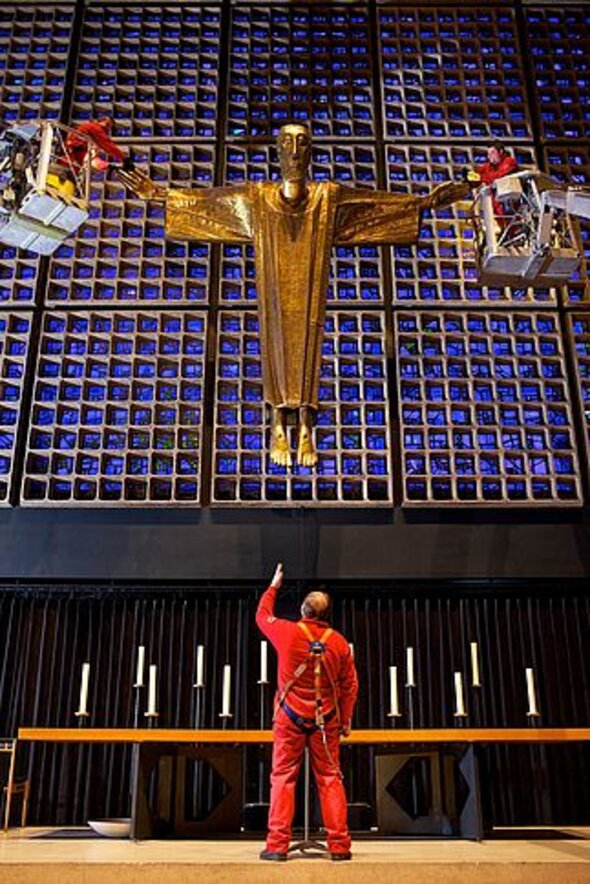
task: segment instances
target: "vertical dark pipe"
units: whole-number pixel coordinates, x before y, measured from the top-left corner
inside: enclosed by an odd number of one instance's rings
[[[363,631],[366,641],[366,661],[368,685],[369,689],[367,692],[367,718],[373,727],[376,720],[374,705],[374,693],[371,689],[371,681],[373,676],[374,668],[373,646],[369,638],[372,634],[370,617],[372,601],[367,597],[364,602],[363,617]]]
[[[449,620],[448,599],[440,597],[433,598],[434,614],[436,620],[437,662],[436,670],[431,673],[435,686],[437,701],[436,720],[442,726],[449,726],[449,718],[447,682],[448,671],[452,664],[451,660],[453,640],[450,634],[451,625]]]
[[[5,637],[0,660],[0,720],[3,735],[15,735],[15,725],[12,715],[15,706],[11,688],[14,683],[14,660],[16,655],[14,650],[15,638],[20,632],[19,625],[23,609],[23,603],[12,597],[9,602],[3,605],[1,611]],[[8,607],[8,615],[5,614]]]
[[[190,653],[186,646],[188,605],[186,599],[183,598],[180,615],[180,620],[177,632],[178,636],[176,660],[177,684],[175,704],[174,726],[190,726],[190,722],[186,718],[186,712],[183,716],[184,710],[190,708],[190,704],[185,702],[190,695],[190,686],[192,682],[190,675],[190,670],[186,669],[185,661],[191,659]]]
[[[377,721],[378,727],[383,728],[387,726],[386,709],[387,675],[388,671],[384,647],[383,610],[382,598],[373,599],[369,614],[371,618],[365,643],[370,644],[369,637],[375,635],[377,640],[376,667],[376,699]],[[355,644],[355,654],[359,653]]]
[[[218,651],[219,645],[220,623],[220,602],[217,598],[214,605],[213,618],[213,632],[211,646],[208,657],[210,663],[209,678],[208,682],[210,686],[209,693],[209,726],[214,728],[219,725],[217,696],[218,676],[220,663]]]

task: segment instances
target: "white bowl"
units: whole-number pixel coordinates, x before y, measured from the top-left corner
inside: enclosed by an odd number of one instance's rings
[[[130,818],[112,818],[110,819],[96,820],[88,821],[88,825],[98,834],[105,837],[116,838],[130,838],[131,822]]]

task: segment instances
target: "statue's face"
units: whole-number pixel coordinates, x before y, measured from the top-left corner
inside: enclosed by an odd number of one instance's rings
[[[278,138],[278,149],[281,172],[283,179],[287,181],[299,181],[307,177],[310,162],[311,150],[311,137],[309,129],[305,126],[296,124],[289,124],[281,127]]]

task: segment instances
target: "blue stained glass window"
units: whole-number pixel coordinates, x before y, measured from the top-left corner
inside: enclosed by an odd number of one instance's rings
[[[565,494],[568,500],[580,499],[579,484],[573,468],[570,487],[560,490],[552,477],[556,472],[550,466],[561,444],[566,446],[569,465],[575,464],[576,455],[571,433],[545,432],[544,427],[569,427],[572,423],[558,328],[551,314],[492,313],[483,312],[478,314],[447,313],[421,315],[420,327],[408,313],[395,314],[398,333],[404,330],[396,353],[400,378],[440,376],[441,383],[412,384],[402,380],[400,385],[401,409],[403,450],[419,448],[430,452],[430,472],[421,485],[404,480],[404,492],[408,501],[459,503],[470,499],[473,503],[504,499],[516,502],[550,502]],[[417,467],[414,461],[403,458],[405,476]],[[538,347],[540,326],[547,337],[547,348]],[[482,338],[470,338],[470,347],[458,346],[475,330]],[[441,347],[445,356],[434,361],[427,355]],[[448,459],[449,439],[453,450],[467,454]],[[435,403],[445,401],[445,390],[452,405],[450,410]],[[543,387],[534,380],[542,376],[551,379]],[[489,347],[473,346],[473,342],[489,342]],[[489,483],[487,475],[498,475],[498,481]],[[517,482],[509,479],[512,474],[524,477]],[[477,460],[469,452],[482,452]],[[466,482],[464,475],[474,476]]]
[[[94,503],[141,500],[156,503],[173,501],[190,503],[198,501],[199,482],[170,481],[175,475],[198,474],[200,445],[201,410],[188,404],[200,399],[203,374],[204,347],[194,346],[195,334],[206,332],[204,317],[193,314],[172,314],[164,312],[150,315],[134,313],[67,314],[67,324],[61,316],[48,315],[40,345],[42,352],[52,352],[62,345],[65,352],[77,351],[79,359],[63,363],[62,375],[70,380],[54,385],[55,397],[60,402],[58,410],[47,414],[35,407],[29,442],[32,456],[27,458],[27,473],[23,489],[26,498],[57,500],[63,503]],[[100,468],[104,476],[144,476],[147,482],[103,480],[95,484],[82,480],[60,485],[47,473],[49,463],[32,455],[40,443],[44,448],[94,450],[103,449]],[[59,460],[61,471],[66,467],[70,473],[97,474],[96,460],[85,455],[70,461]],[[85,402],[108,402],[106,409],[84,406],[81,411],[66,404],[83,398]],[[179,378],[181,367],[188,379],[179,384],[156,378]],[[35,396],[41,400],[50,389],[38,383]],[[191,327],[192,346],[185,346],[185,329]],[[62,429],[74,425],[80,428],[77,436]],[[149,405],[156,399],[162,403],[154,413]],[[171,453],[148,456],[150,448]],[[87,347],[81,333],[92,331]],[[145,450],[145,455],[126,455],[127,451]],[[41,436],[36,427],[42,425],[47,428]],[[182,456],[174,456],[177,445],[183,452]],[[137,378],[131,385],[125,381],[133,375]],[[147,428],[142,431],[134,428],[131,423]],[[171,430],[153,429],[168,426]]]
[[[260,356],[258,347],[251,354],[248,341],[259,341],[256,313],[220,313],[220,328],[233,339],[231,347],[241,368],[230,380],[224,377],[222,355],[218,361],[218,379],[231,383],[236,401],[246,402],[250,396],[260,404],[248,414],[242,410],[241,421],[244,426],[249,422],[252,432],[241,431],[234,449],[239,456],[234,485],[222,484],[218,457],[213,461],[213,501],[285,502],[296,501],[338,502],[387,501],[391,499],[388,459],[387,413],[384,407],[385,391],[382,380],[385,376],[383,314],[356,314],[341,311],[327,313],[322,351],[323,356],[315,443],[320,458],[317,471],[294,465],[291,472],[269,462],[265,437],[265,413],[262,407]],[[216,410],[216,450],[221,455],[222,446],[229,445],[223,426],[236,425],[236,415],[220,402]],[[284,475],[286,480],[277,486],[264,477],[275,475]],[[240,474],[252,476],[253,465],[260,480],[255,487],[250,479],[240,478]],[[295,425],[288,428],[291,443],[295,442]],[[338,452],[355,452],[354,456],[337,457]],[[352,485],[344,476],[359,477]],[[330,475],[334,481],[324,482],[320,477]],[[258,365],[256,373],[246,369]],[[247,376],[256,382],[246,381]],[[234,433],[231,444],[236,442]]]

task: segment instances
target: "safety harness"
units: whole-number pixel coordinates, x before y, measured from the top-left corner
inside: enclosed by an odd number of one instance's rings
[[[279,696],[275,708],[275,718],[279,708],[283,708],[288,717],[293,721],[300,730],[308,735],[320,729],[326,752],[330,760],[334,764],[333,760],[327,745],[325,730],[325,725],[335,715],[340,725],[340,714],[337,691],[330,671],[325,661],[325,656],[328,639],[333,632],[332,628],[327,628],[318,640],[314,637],[307,625],[300,620],[297,624],[302,630],[309,642],[308,656],[297,668]],[[286,698],[294,685],[310,665],[313,666],[315,697],[315,713],[313,718],[304,718],[291,709],[286,702]],[[325,716],[323,709],[323,700],[321,686],[321,677],[322,669],[326,674],[332,690],[334,705],[334,709]]]

